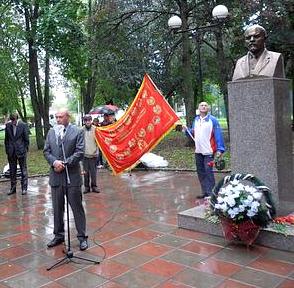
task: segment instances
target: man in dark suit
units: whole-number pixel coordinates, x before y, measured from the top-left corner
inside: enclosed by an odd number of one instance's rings
[[[10,115],[10,122],[6,123],[5,134],[5,148],[9,164],[10,177],[11,183],[11,190],[6,194],[11,195],[16,193],[16,187],[17,181],[16,177],[17,171],[17,161],[20,167],[21,173],[21,183],[22,195],[27,194],[28,182],[28,176],[26,159],[27,153],[29,146],[29,130],[27,124],[18,119],[18,113],[14,113]]]
[[[70,116],[68,110],[62,110],[56,113],[56,117],[57,125],[52,128],[48,133],[44,148],[44,156],[49,164],[50,166],[49,184],[51,187],[53,211],[54,215],[54,239],[47,244],[48,248],[56,246],[64,242],[64,213],[66,186],[68,189],[68,198],[69,204],[73,212],[77,232],[77,237],[80,242],[80,250],[86,250],[88,247],[86,232],[86,221],[84,208],[82,202],[82,195],[81,188],[82,182],[79,162],[83,159],[84,153],[84,139],[83,130],[78,128],[70,123]],[[67,179],[66,165],[68,169],[69,182]]]
[[[245,38],[245,42],[248,49],[248,53],[237,61],[232,79],[233,81],[245,79],[251,77],[268,77],[285,78],[284,66],[283,62],[283,58],[281,54],[276,52],[268,51],[265,46],[265,42],[267,38],[267,34],[265,29],[259,25],[252,25],[246,29],[244,34]]]

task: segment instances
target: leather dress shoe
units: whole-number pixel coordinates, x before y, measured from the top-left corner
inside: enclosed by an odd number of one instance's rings
[[[205,194],[201,194],[203,195],[199,195],[195,198],[199,199],[203,199],[209,196]]]
[[[90,193],[90,188],[87,187],[86,189],[85,187],[84,194]]]
[[[64,238],[59,238],[55,237],[55,238],[48,243],[47,242],[47,247],[49,248],[54,247],[63,243],[64,242]]]
[[[80,240],[80,250],[83,251],[87,249],[88,248],[88,244],[86,239],[82,240]]]
[[[7,194],[7,195],[11,195],[16,193],[16,189],[12,189],[14,188],[10,189],[10,190]]]
[[[26,195],[27,194],[27,190],[22,190],[22,195]]]
[[[92,190],[92,192],[96,193],[100,193],[100,191],[97,187],[93,187]]]

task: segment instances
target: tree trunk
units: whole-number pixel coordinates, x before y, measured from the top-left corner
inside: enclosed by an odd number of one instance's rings
[[[222,39],[222,34],[221,27],[218,29],[216,29],[215,34],[217,46],[216,52],[217,54],[217,59],[219,71],[220,83],[220,89],[224,97],[224,102],[225,106],[227,123],[229,129],[229,119],[228,92],[227,88],[228,76],[228,64],[225,57],[223,44]]]
[[[182,67],[183,87],[182,85],[183,91],[183,97],[185,102],[186,114],[186,118],[187,126],[190,126],[195,116],[195,105],[193,89],[192,80],[192,74],[191,51],[190,41],[189,37],[188,32],[182,32]],[[188,5],[187,1],[181,1],[180,10],[182,22],[182,27],[180,28],[184,31],[188,30]]]
[[[42,123],[41,115],[40,110],[42,103],[39,103],[38,99],[40,96],[40,94],[38,98],[36,83],[37,79],[39,79],[37,52],[35,45],[36,25],[38,14],[38,5],[35,5],[34,9],[30,6],[30,10],[34,12],[31,14],[27,6],[24,7],[27,38],[29,53],[29,83],[31,100],[34,114],[35,125],[37,148],[41,150],[44,146],[44,141]]]
[[[26,109],[24,93],[21,87],[20,80],[16,71],[14,70],[13,72],[18,84],[18,90],[20,95],[21,101],[21,108],[23,109],[19,109],[18,112],[22,121],[27,122],[27,113]]]
[[[50,128],[49,119],[49,100],[50,82],[50,59],[48,51],[46,51],[45,60],[45,77],[44,96],[44,108],[43,112],[44,130],[44,136],[46,137],[48,132]]]
[[[89,36],[88,43],[88,48],[91,52],[88,61],[89,74],[86,86],[84,90],[83,99],[83,107],[85,115],[89,112],[93,106],[95,98],[96,93],[97,73],[97,53],[95,48],[94,49],[91,47],[95,47],[96,38],[96,24],[92,18],[98,8],[98,2],[90,0],[88,2],[88,20],[87,27]]]

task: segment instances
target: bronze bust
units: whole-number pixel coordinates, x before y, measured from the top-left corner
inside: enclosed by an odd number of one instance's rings
[[[265,41],[267,37],[267,32],[262,26],[258,25],[254,25],[247,28],[244,34],[245,38],[245,42],[248,48],[248,53],[237,61],[232,79],[233,81],[255,77],[266,77],[285,78],[283,58],[281,54],[276,52],[268,51],[265,46]]]

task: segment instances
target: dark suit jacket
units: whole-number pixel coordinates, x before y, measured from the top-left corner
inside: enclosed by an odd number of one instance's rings
[[[80,170],[80,166],[79,162],[83,159],[84,153],[84,137],[83,130],[76,127],[76,126],[69,124],[66,130],[66,132],[62,140],[58,140],[56,135],[54,129],[50,129],[47,136],[43,152],[45,157],[51,168],[49,178],[49,185],[56,187],[61,185],[65,186],[66,182],[66,175],[65,170],[60,173],[55,172],[53,168],[53,164],[55,160],[59,160],[64,161],[63,156],[61,141],[63,142],[64,148],[69,174],[70,182],[70,186],[81,186],[82,180]]]
[[[249,77],[268,77],[285,78],[283,58],[281,54],[276,52],[269,51],[265,49],[264,53],[261,55],[259,60],[254,70],[255,71],[249,71],[249,58],[248,54],[239,59],[236,64],[232,80],[234,81],[236,80],[245,79]]]
[[[12,122],[8,122],[6,125],[5,130],[5,147],[6,153],[9,158],[17,156],[18,157],[25,157],[29,147],[29,129],[26,123],[22,122],[23,121],[18,121],[16,131],[16,135],[13,134],[13,126]]]

